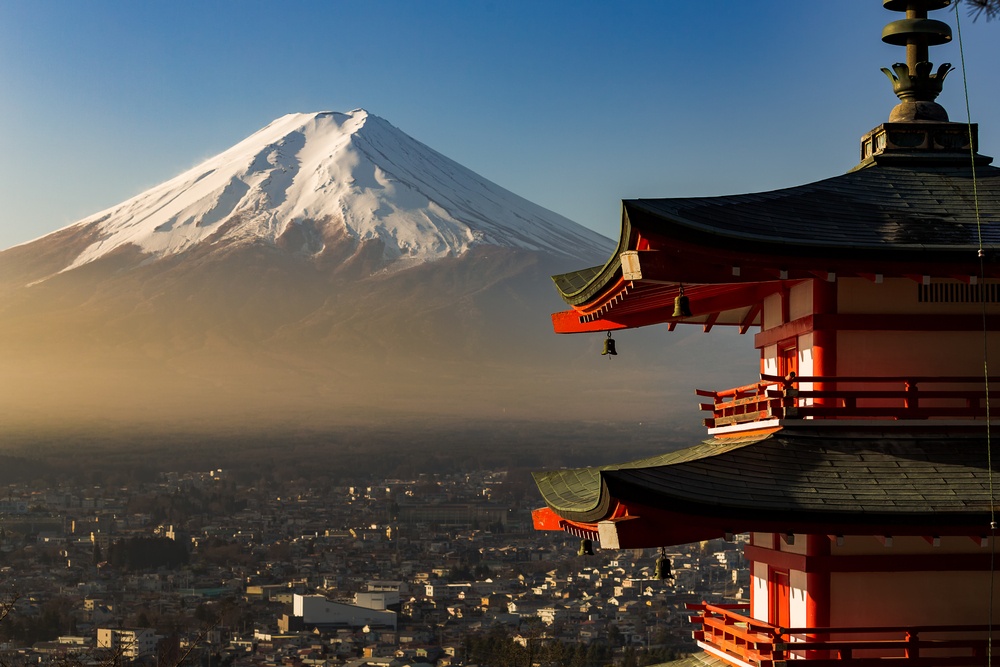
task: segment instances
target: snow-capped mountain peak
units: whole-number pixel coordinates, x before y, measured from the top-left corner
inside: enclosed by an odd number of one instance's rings
[[[359,242],[378,240],[384,245],[384,260],[400,267],[460,254],[477,245],[497,245],[583,257],[606,252],[607,239],[499,187],[412,138],[380,118],[360,109],[345,113],[327,112],[290,114],[276,120],[233,147],[170,180],[73,225],[94,228],[97,240],[79,254],[66,270],[92,262],[123,246],[132,245],[154,258],[183,252],[205,243],[275,242],[298,226],[309,232],[299,235],[301,252],[320,254],[327,239],[346,236]]]

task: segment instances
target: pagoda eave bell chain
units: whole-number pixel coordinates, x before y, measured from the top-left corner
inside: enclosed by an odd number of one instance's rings
[[[617,355],[615,340],[613,339],[610,331],[608,331],[603,346],[602,355],[613,356]]]
[[[666,557],[665,549],[661,548],[659,556],[656,561],[654,571],[654,579],[661,581],[670,579],[674,579],[670,559]]]
[[[675,296],[673,317],[691,317],[692,315],[689,299],[685,294],[683,284],[677,297]]]

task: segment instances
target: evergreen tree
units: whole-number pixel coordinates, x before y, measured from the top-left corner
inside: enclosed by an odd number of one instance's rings
[[[1000,16],[1000,0],[966,0],[970,6],[970,13],[975,19],[982,15],[989,21]]]

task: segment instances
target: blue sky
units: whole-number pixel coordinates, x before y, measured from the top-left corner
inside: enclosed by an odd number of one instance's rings
[[[880,0],[637,1],[625,3],[500,0],[353,1],[128,1],[4,0],[0,5],[0,122],[4,137],[0,176],[0,249],[35,238],[137,194],[232,145],[286,112],[365,109],[500,185],[611,237],[617,237],[621,198],[726,194],[791,186],[843,173],[857,163],[859,136],[886,119],[896,100],[880,68],[906,58],[902,49],[880,43],[881,27],[902,15],[884,10]],[[1000,61],[1000,23],[974,22],[961,10],[973,120],[981,124],[981,152],[1000,158],[1000,88],[994,64]],[[950,74],[941,101],[955,120],[966,120],[961,70]],[[931,50],[931,61],[961,63],[956,42]],[[955,27],[953,10],[933,14]]]

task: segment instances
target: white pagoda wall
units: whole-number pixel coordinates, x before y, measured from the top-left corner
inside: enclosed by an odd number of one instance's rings
[[[803,283],[792,286],[784,296],[777,294],[764,298],[762,331],[766,331],[780,325],[813,314],[813,288],[811,280]],[[808,375],[813,374],[812,333],[796,336],[798,375]],[[778,344],[765,346],[761,352],[761,373],[775,375],[779,373],[778,362]],[[800,387],[806,391],[811,388],[811,384],[806,383]],[[787,299],[787,308],[784,306]]]
[[[979,376],[983,375],[983,332],[924,332],[902,331],[882,332],[840,331],[837,336],[837,374],[842,376],[861,375],[912,375]],[[990,365],[1000,368],[1000,334],[992,332],[989,336],[988,356],[996,362]]]
[[[919,302],[918,297],[918,282],[908,278],[887,279],[880,284],[861,278],[843,278],[838,281],[837,300],[837,312],[844,314],[917,314],[938,315],[972,313],[977,315],[983,311],[980,303],[956,302]],[[987,312],[993,314],[1000,314],[1000,304],[988,303]]]
[[[813,286],[811,281],[807,281],[793,286],[789,289],[788,298],[789,302],[788,313],[789,320],[795,320],[813,313]]]
[[[751,568],[751,617],[774,624],[775,620],[770,618],[771,596],[769,588],[769,569],[767,563],[753,562]],[[794,627],[807,625],[806,590],[807,592],[806,572],[789,568],[789,626]],[[797,535],[790,545],[782,537],[769,533],[752,533],[751,544],[771,549],[773,543],[778,551],[805,555],[805,535]]]
[[[860,375],[952,375],[977,376],[983,373],[983,339],[981,331],[942,331],[937,329],[947,328],[948,317],[958,315],[981,315],[981,303],[919,302],[917,282],[907,278],[887,279],[879,283],[861,278],[840,278],[837,283],[837,315],[869,315],[871,330],[841,330],[836,333],[836,374],[841,376]],[[782,324],[814,314],[813,281],[807,281],[790,288],[785,296],[775,294],[764,299],[762,333]],[[879,330],[879,316],[911,315],[928,318],[929,327],[907,331]],[[813,333],[796,336],[798,352],[798,375],[807,376],[815,372],[813,360]],[[763,346],[761,353],[761,373],[778,375],[778,344]],[[986,352],[992,361],[990,373],[1000,372],[1000,332],[989,332]],[[987,305],[987,314],[1000,315],[1000,304],[991,303]]]
[[[990,601],[990,573],[986,571],[906,571],[906,557],[913,555],[940,555],[989,554],[989,546],[968,537],[940,537],[938,547],[922,537],[895,536],[889,541],[871,536],[845,536],[840,545],[831,540],[830,554],[834,561],[829,588],[829,625],[845,627],[920,625],[983,625],[987,623]],[[772,596],[769,584],[769,566],[763,562],[752,562],[751,567],[751,598],[750,615],[759,620],[776,623],[776,619],[770,618]],[[809,627],[807,603],[808,581],[805,572],[789,568],[789,625],[793,627]],[[857,572],[838,572],[835,563],[836,556],[888,556],[897,560],[899,571]],[[766,533],[752,533],[751,545],[788,553],[805,554],[806,535],[796,535],[793,544],[788,544],[782,537]],[[1000,577],[995,577],[994,598],[1000,600]]]
[[[751,617],[765,622],[769,622],[769,606],[768,575],[768,567],[766,563],[752,562],[751,575]]]
[[[764,298],[762,313],[762,332],[771,329],[783,323],[782,314],[782,297],[778,294],[773,294]]]
[[[831,626],[898,625],[953,625],[958,624],[985,625],[988,620],[990,600],[990,573],[986,571],[975,572],[953,571],[900,571],[862,573],[832,572],[830,583]],[[831,555],[877,555],[898,556],[903,564],[907,555],[988,554],[989,548],[968,537],[941,537],[939,546],[935,547],[922,537],[894,537],[890,547],[872,536],[846,536],[843,546],[831,546]],[[994,586],[994,596],[1000,595],[1000,577]]]
[[[789,627],[804,627],[810,625],[807,619],[806,596],[807,591],[806,578],[806,573],[793,569],[789,571],[789,582],[790,586],[789,597]]]
[[[871,315],[872,329],[878,329],[879,315],[914,315],[927,318],[928,328],[908,331],[839,331],[837,335],[837,375],[952,375],[977,376],[983,374],[983,335],[981,330],[965,331],[939,331],[941,323],[946,329],[950,315],[982,315],[981,303],[931,303],[918,301],[918,283],[909,279],[889,279],[879,283],[859,278],[845,278],[838,283],[838,315]],[[1000,370],[1000,332],[990,332],[988,336],[988,354]],[[1000,314],[1000,304],[987,304],[987,314]]]
[[[806,572],[789,568],[788,572],[789,578],[789,627],[800,627],[808,625],[806,613]],[[803,555],[806,554],[806,542],[805,535],[795,535],[793,540],[790,544],[785,538],[776,535],[774,541],[779,551]]]
[[[986,572],[881,572],[877,573],[831,573],[831,626],[939,625],[951,625],[958,624],[985,625],[988,619],[989,603],[988,595],[990,575]],[[994,594],[1000,593],[1000,583],[997,583]]]

